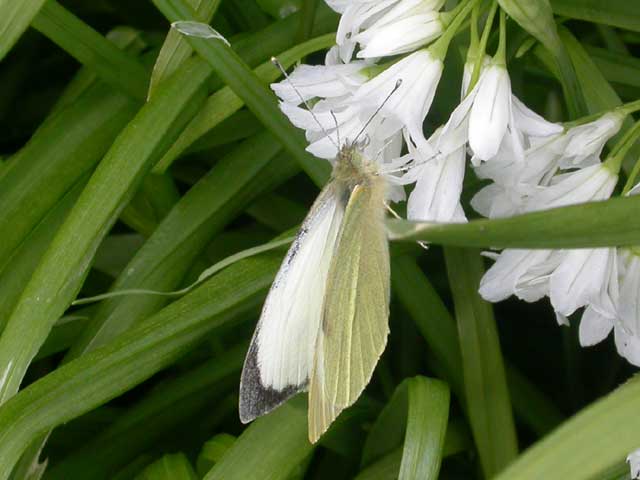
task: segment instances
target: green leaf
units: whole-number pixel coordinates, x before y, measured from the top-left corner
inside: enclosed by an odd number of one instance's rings
[[[291,159],[277,155],[281,148],[269,133],[264,132],[246,141],[220,160],[205,177],[187,192],[125,268],[112,287],[111,291],[139,288],[161,291],[171,291],[177,288],[195,259],[214,235],[241,212],[243,208],[260,194],[283,182],[297,171]],[[88,350],[107,343],[119,334],[157,310],[168,301],[163,298],[148,296],[131,296],[110,299],[101,303],[95,314],[93,321],[70,351],[67,358],[73,358]]]
[[[640,215],[631,214],[640,208],[640,197],[617,197],[606,201],[586,203],[519,215],[507,218],[474,220],[465,224],[445,224],[412,222],[404,220],[393,220],[387,221],[391,240],[410,241],[420,240],[446,245],[465,247],[500,248],[523,248],[527,249],[548,248],[586,248],[610,246],[631,246],[640,244]]]
[[[622,103],[619,96],[597,67],[583,46],[567,28],[560,28],[561,41],[565,44],[578,73],[578,76],[587,104],[590,113],[595,113],[610,110]],[[636,143],[627,156],[624,166],[628,172],[640,154],[640,144]],[[632,118],[626,118],[619,133],[610,140],[610,146],[616,143],[633,124]]]
[[[235,389],[247,346],[243,345],[233,348],[177,377],[164,381],[130,407],[106,428],[85,444],[78,446],[71,455],[56,463],[47,473],[48,479],[90,478],[94,480],[110,478],[110,473],[121,468],[141,454],[150,449],[163,437],[171,437],[184,425],[193,421],[211,408],[232,385]]]
[[[188,36],[187,39],[196,52],[202,56],[211,66],[221,79],[228,84],[231,88],[264,125],[280,141],[283,146],[299,163],[301,167],[312,179],[318,185],[323,185],[328,178],[329,168],[327,163],[314,158],[305,150],[306,141],[302,132],[294,127],[279,109],[275,97],[260,80],[229,46],[219,40],[213,40]],[[195,21],[193,10],[182,0],[154,0],[154,3],[170,21]]]
[[[236,437],[226,433],[222,433],[216,435],[204,444],[198,456],[197,463],[197,468],[198,474],[202,477],[217,463],[221,460],[224,455],[232,446],[236,442]]]
[[[548,0],[498,0],[501,7],[512,18],[526,31],[543,44],[552,56],[558,68],[559,76],[563,89],[565,98],[571,114],[575,118],[587,114],[586,109],[576,73],[565,48],[559,37],[551,8]]]
[[[109,41],[54,0],[48,0],[34,19],[32,25],[83,64],[94,70],[103,81],[138,100],[145,100],[148,80],[148,72],[138,61]]]
[[[45,3],[46,0],[25,0],[21,1],[9,0],[0,0],[0,60],[2,60],[11,49],[18,39],[27,28],[36,14]]]
[[[640,59],[633,56],[612,51],[602,48],[587,46],[587,52],[598,69],[608,82],[634,87],[640,89],[640,77],[637,72],[640,72]]]
[[[137,110],[136,104],[122,94],[113,92],[111,88],[100,82],[92,86],[76,101],[49,117],[38,129],[25,147],[15,154],[0,181],[0,228],[3,233],[0,245],[0,271],[13,253],[53,206],[75,185],[82,176],[93,170],[119,133]]]
[[[169,454],[165,455],[161,458],[145,468],[140,474],[135,477],[135,480],[197,480],[198,478],[187,458],[182,452],[177,454]]]
[[[202,108],[185,129],[177,140],[158,163],[154,170],[156,172],[164,172],[184,151],[205,134],[236,112],[244,105],[244,100],[235,93],[230,87],[226,86],[209,97]],[[326,48],[334,43],[335,34],[328,34],[308,41],[279,54],[278,59],[283,66],[287,68],[306,55]],[[275,81],[282,73],[269,61],[257,67],[254,71],[259,80],[265,84]]]
[[[165,79],[175,72],[192,53],[192,49],[180,33],[173,29],[170,29],[166,37],[153,68],[148,91],[148,98],[152,97],[158,85]],[[188,0],[191,7],[195,10],[197,19],[205,23],[210,23],[211,19],[218,8],[220,4],[220,0]]]
[[[50,244],[52,238],[60,227],[77,199],[87,180],[87,175],[77,182],[75,186],[55,204],[51,206],[50,210],[40,222],[24,239],[20,245],[14,252],[6,266],[0,273],[0,332],[2,332],[6,322],[21,294],[45,252]]]
[[[403,448],[400,447],[384,455],[362,471],[356,476],[356,480],[396,480],[400,471],[403,453]],[[471,449],[470,433],[463,422],[453,421],[447,426],[445,441],[441,457],[445,458]],[[398,441],[403,441],[399,437]]]
[[[477,250],[446,248],[445,255],[448,275],[454,303],[463,367],[464,382],[469,420],[484,473],[487,478],[491,478],[513,460],[518,454],[517,440],[499,341],[491,304],[483,300],[478,293],[477,289],[484,270],[481,256]]]
[[[392,256],[392,282],[394,294],[409,313],[429,347],[428,353],[431,366],[440,377],[446,380],[465,410],[466,404],[463,376],[462,359],[455,321],[441,298],[419,267],[414,259],[406,255]],[[563,417],[556,407],[533,385],[513,367],[507,369],[507,380],[514,409],[520,420],[533,431],[541,435],[546,433],[562,422]]]
[[[404,433],[404,444],[398,479],[437,479],[443,454],[445,436],[449,414],[449,387],[439,380],[418,376],[403,381],[397,388],[392,398],[383,410],[373,426],[365,444],[363,452],[363,464],[367,465],[373,460],[391,452],[402,440]]]
[[[286,480],[292,472],[313,450],[314,446],[309,443],[307,431],[307,417],[306,402],[301,396],[297,396],[271,413],[255,420],[242,434],[222,458],[205,476],[205,480]]]
[[[282,259],[282,254],[268,253],[236,263],[213,277],[196,290],[173,303],[108,344],[64,365],[27,387],[0,407],[0,480],[5,480],[24,449],[38,435],[81,415],[130,389],[173,362],[214,330],[233,321],[238,314],[254,308],[261,302]],[[306,412],[302,412],[304,429],[306,446]]]
[[[181,74],[173,76],[155,102],[147,103],[119,136],[89,181],[73,209],[60,229],[26,287],[0,338],[0,404],[16,393],[28,366],[47,336],[52,326],[68,306],[80,287],[98,245],[147,172],[192,115],[204,96],[204,85],[210,73],[209,67],[197,58]]]
[[[510,480],[514,478],[521,480],[537,480],[543,478],[547,480],[591,480],[622,463],[628,454],[638,448],[639,442],[640,419],[637,414],[640,403],[640,377],[635,377],[608,395],[587,407],[563,424],[548,436],[531,447],[495,479],[498,480]]]
[[[554,12],[565,17],[578,19],[596,23],[599,23],[630,30],[640,32],[640,4],[634,1],[622,0],[551,0],[551,4]]]

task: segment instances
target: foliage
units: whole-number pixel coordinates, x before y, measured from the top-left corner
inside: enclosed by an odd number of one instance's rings
[[[617,356],[613,340],[584,351],[577,346],[575,322],[561,330],[546,303],[527,304],[511,299],[493,308],[476,293],[485,266],[477,248],[574,248],[640,245],[640,196],[529,213],[506,219],[474,219],[465,225],[390,221],[393,286],[389,344],[363,397],[341,416],[316,446],[307,442],[306,395],[299,395],[271,414],[243,426],[237,416],[237,393],[242,361],[263,300],[285,251],[280,247],[232,256],[266,243],[298,226],[329,173],[329,165],[307,153],[305,135],[287,121],[268,85],[281,77],[269,57],[276,56],[287,69],[299,61],[318,64],[334,41],[338,17],[320,0],[154,0],[150,2],[47,0],[0,0],[1,163],[0,179],[0,479],[319,479],[466,478],[603,480],[628,476],[624,457],[640,445],[638,379],[631,379],[632,368]],[[510,17],[508,53],[513,89],[535,110],[557,121],[612,109],[640,97],[640,3],[626,0],[499,0]],[[453,38],[426,128],[444,123],[458,98],[466,32]],[[191,285],[207,267],[231,257],[224,267],[180,297],[135,294],[111,297],[89,305],[73,305],[75,299],[129,288],[169,292]],[[231,43],[182,36],[169,25],[176,20],[206,20]],[[465,206],[485,182],[468,174],[462,195]],[[628,175],[639,155],[631,147],[623,168]],[[426,253],[414,240],[433,242]]]

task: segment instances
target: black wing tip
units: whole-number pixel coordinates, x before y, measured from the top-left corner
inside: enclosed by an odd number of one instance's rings
[[[248,351],[241,376],[239,398],[239,414],[240,420],[244,425],[259,417],[269,413],[281,405],[294,395],[302,390],[306,389],[307,382],[297,385],[291,385],[279,390],[263,385],[260,376],[259,367],[257,363],[257,345],[253,341]]]

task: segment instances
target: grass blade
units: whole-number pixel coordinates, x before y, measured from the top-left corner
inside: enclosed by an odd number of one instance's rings
[[[640,33],[640,5],[636,2],[630,2],[626,0],[551,0],[551,4],[555,14],[565,17],[603,24],[635,31]]]
[[[117,139],[90,180],[71,213],[62,226],[25,289],[0,338],[0,404],[16,393],[28,366],[47,336],[52,326],[68,306],[77,293],[98,245],[146,173],[194,112],[204,95],[203,87],[211,70],[198,59],[194,59],[188,68],[172,78],[155,101],[147,103]]]
[[[126,94],[140,101],[145,100],[149,73],[138,61],[109,41],[54,0],[48,0],[34,19],[31,25],[57,44],[84,65],[94,70],[103,81]]]
[[[176,71],[180,66],[191,54],[192,50],[188,43],[178,31],[170,29],[161,48],[160,52],[154,65],[149,84],[148,94],[148,98],[152,97],[158,85]],[[188,0],[191,7],[195,10],[197,19],[205,23],[210,23],[211,19],[218,8],[220,4],[220,0]]]
[[[173,362],[213,330],[232,321],[239,313],[255,308],[262,299],[282,259],[282,254],[267,253],[235,264],[213,277],[193,292],[178,300],[107,345],[69,363],[32,384],[0,407],[0,479],[5,480],[24,449],[37,436],[90,410],[123,393]],[[304,423],[306,436],[306,413]]]
[[[309,443],[307,436],[307,418],[306,403],[302,397],[298,396],[283,405],[268,415],[256,419],[242,434],[233,445],[205,476],[204,480],[262,480],[266,478],[270,480],[287,479],[292,471],[313,451],[314,446]],[[269,445],[277,445],[277,448],[268,448]]]
[[[177,140],[158,163],[154,170],[156,172],[163,172],[189,147],[206,133],[211,130],[240,109],[244,105],[244,101],[227,85],[209,97],[201,110],[192,120]],[[328,34],[308,41],[292,48],[278,55],[278,59],[286,69],[301,58],[316,51],[327,48],[334,43],[335,34]],[[261,82],[267,84],[276,80],[282,73],[269,61],[256,68],[254,72]]]
[[[495,479],[504,480],[516,478],[520,480],[530,480],[543,478],[547,480],[557,480],[570,478],[574,480],[586,480],[595,478],[624,461],[628,453],[638,448],[640,421],[637,414],[640,395],[640,377],[637,376],[605,397],[589,406],[558,428],[551,434],[529,449]]]
[[[2,60],[11,49],[17,40],[27,28],[46,0],[26,0],[18,2],[11,0],[0,0],[0,60]]]
[[[626,197],[563,207],[501,219],[489,219],[476,220],[463,224],[446,224],[411,222],[404,220],[390,220],[388,224],[391,240],[410,241],[419,240],[446,245],[465,247],[538,249],[536,248],[587,248],[609,246],[630,246],[640,244],[640,215],[633,215],[640,207],[640,197]]]
[[[186,456],[182,453],[165,455],[161,458],[145,468],[142,472],[135,477],[136,480],[198,480],[194,470]]]
[[[0,271],[14,251],[60,198],[73,187],[82,176],[93,170],[121,130],[137,111],[137,105],[122,94],[113,92],[106,84],[98,83],[92,86],[75,102],[51,116],[42,124],[25,147],[15,154],[0,181],[0,229],[3,233],[0,245]]]
[[[218,40],[210,40],[188,36],[187,39],[196,52],[202,56],[211,66],[221,79],[230,86],[256,116],[274,135],[299,163],[301,167],[312,179],[318,185],[322,185],[327,180],[329,173],[328,163],[317,160],[305,150],[306,141],[302,132],[294,127],[279,109],[275,97],[233,50],[223,42]],[[195,21],[193,10],[182,0],[154,0],[154,3],[170,21]]]
[[[476,250],[446,248],[445,253],[446,264],[454,302],[462,356],[464,380],[469,418],[485,476],[491,478],[515,458],[518,452],[517,440],[501,352],[491,305],[483,300],[478,294],[477,289],[481,276],[484,272],[482,259]]]
[[[94,480],[109,478],[111,472],[118,470],[153,446],[162,436],[171,435],[185,423],[193,421],[194,417],[209,409],[224,392],[224,387],[236,384],[246,351],[246,344],[226,351],[221,357],[216,357],[182,375],[164,382],[132,406],[107,428],[88,443],[79,447],[68,457],[53,466],[47,473],[48,479],[90,478]]]
[[[444,382],[419,376],[403,381],[397,388],[393,396],[374,424],[365,444],[363,455],[363,464],[369,464],[372,460],[390,453],[398,445],[404,433],[404,444],[398,478],[403,479],[416,479],[433,480],[437,479],[444,450],[445,436],[449,414],[449,388]]]
[[[271,135],[264,132],[245,142],[226,156],[197,184],[186,194],[129,263],[112,287],[111,291],[141,288],[162,291],[170,291],[178,288],[189,268],[212,237],[241,212],[244,207],[262,192],[287,179],[296,171],[292,161],[276,157],[281,148]],[[107,343],[120,333],[159,309],[168,300],[150,296],[131,296],[111,299],[101,303],[90,325],[68,354],[67,358],[74,358],[91,349]]]

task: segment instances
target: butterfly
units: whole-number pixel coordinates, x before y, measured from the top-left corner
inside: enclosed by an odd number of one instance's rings
[[[296,393],[309,390],[308,424],[309,440],[314,444],[342,411],[356,401],[370,380],[378,360],[385,348],[389,329],[390,268],[388,243],[384,224],[386,181],[379,171],[379,163],[364,156],[360,143],[347,143],[339,150],[330,180],[318,196],[287,253],[268,294],[247,354],[241,376],[239,410],[241,422],[246,423],[271,411]]]

